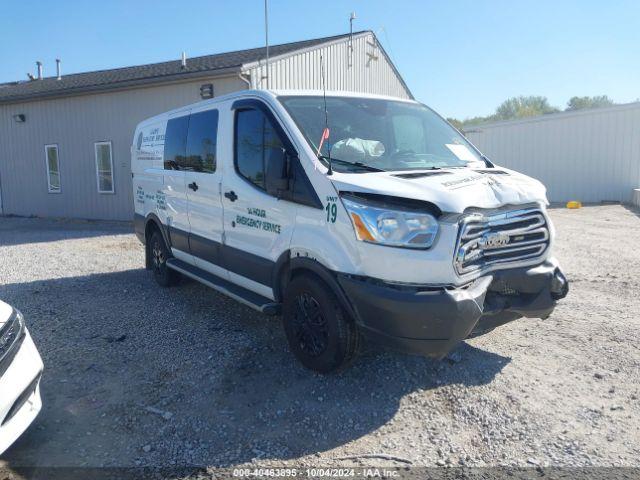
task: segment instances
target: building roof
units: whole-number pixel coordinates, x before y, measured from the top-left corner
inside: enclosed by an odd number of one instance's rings
[[[23,81],[0,84],[0,104],[24,101],[47,97],[57,97],[82,93],[103,91],[153,83],[160,83],[198,77],[217,75],[241,70],[243,65],[264,60],[266,56],[266,47],[258,48],[187,58],[187,67],[183,70],[180,59],[159,63],[65,75],[59,80],[54,76],[46,77],[41,80]],[[340,35],[269,46],[269,57],[280,56],[348,37],[349,34]],[[356,32],[355,35],[365,32]]]

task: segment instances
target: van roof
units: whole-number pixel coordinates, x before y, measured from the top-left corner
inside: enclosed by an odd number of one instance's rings
[[[248,89],[230,93],[223,96],[213,98],[182,106],[175,109],[164,112],[153,117],[148,118],[140,122],[139,126],[147,125],[153,123],[163,120],[165,116],[177,113],[186,110],[200,107],[208,105],[213,105],[238,98],[249,97],[255,97],[262,98],[267,100],[276,98],[280,96],[322,96],[326,94],[327,97],[366,98],[387,100],[411,103],[419,103],[414,100],[382,95],[356,92],[340,91],[304,90],[265,90],[267,89],[254,90]]]

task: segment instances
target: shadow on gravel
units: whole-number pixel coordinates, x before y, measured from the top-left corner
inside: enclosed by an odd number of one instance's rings
[[[640,208],[633,205],[623,205],[623,206],[626,210],[640,218]]]
[[[37,421],[4,456],[11,466],[158,466],[189,465],[232,466],[257,458],[279,460],[330,450],[377,431],[396,415],[401,403],[442,415],[442,404],[450,405],[452,415],[458,406],[442,387],[453,384],[487,385],[510,359],[462,344],[449,361],[437,361],[380,351],[370,346],[351,368],[337,375],[319,376],[301,367],[288,351],[279,321],[255,312],[192,281],[171,289],[160,289],[143,268],[119,272],[0,286],[0,297],[21,309],[46,364],[42,387],[44,407]],[[408,394],[423,390],[418,400]],[[428,402],[438,402],[439,412]]]
[[[118,222],[65,219],[48,219],[4,216],[0,215],[0,246],[13,246],[28,243],[39,243],[82,238],[89,238],[110,235],[132,234],[134,232],[132,223],[126,222]]]

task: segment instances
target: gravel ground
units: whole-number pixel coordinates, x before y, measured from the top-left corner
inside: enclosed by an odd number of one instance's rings
[[[289,354],[279,320],[257,313],[192,281],[168,290],[158,287],[143,266],[143,250],[127,224],[14,218],[0,218],[0,298],[22,309],[46,365],[42,386],[44,409],[34,424],[4,456],[5,466],[151,466],[322,465],[430,466],[443,465],[640,466],[639,348],[640,328],[640,251],[633,246],[640,237],[640,214],[621,206],[596,206],[576,210],[552,209],[558,233],[556,251],[571,282],[571,292],[548,320],[522,319],[462,344],[449,358],[441,362],[368,348],[351,369],[338,375],[320,376],[303,369]]]

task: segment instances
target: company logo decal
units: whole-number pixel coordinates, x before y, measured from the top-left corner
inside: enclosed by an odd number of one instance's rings
[[[277,234],[281,234],[281,226],[278,224],[270,222],[266,220],[267,214],[265,210],[263,209],[252,207],[247,208],[247,214],[251,216],[237,214],[235,220],[232,224],[233,226],[237,225],[241,225],[256,229],[262,230],[268,232]],[[254,216],[258,217],[260,218],[251,218]]]

